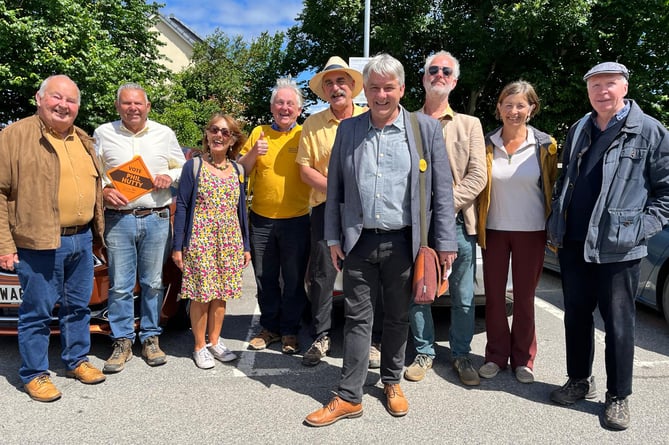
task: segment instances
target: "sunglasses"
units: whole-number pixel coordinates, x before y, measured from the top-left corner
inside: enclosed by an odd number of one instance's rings
[[[431,75],[435,75],[441,70],[444,76],[444,77],[448,77],[453,73],[453,69],[447,66],[440,67],[435,65],[428,67],[428,73]]]
[[[219,131],[223,137],[230,137],[232,134],[229,129],[225,128],[219,128],[215,126],[212,126],[207,129],[210,133],[216,135]]]

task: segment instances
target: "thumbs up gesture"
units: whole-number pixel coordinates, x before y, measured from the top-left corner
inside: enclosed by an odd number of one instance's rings
[[[266,139],[265,138],[265,134],[261,131],[259,138],[255,143],[253,147],[253,149],[256,153],[258,156],[262,156],[266,154],[268,150],[268,143]]]

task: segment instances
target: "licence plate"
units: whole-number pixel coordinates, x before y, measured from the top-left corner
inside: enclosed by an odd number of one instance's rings
[[[22,300],[22,291],[21,286],[17,284],[17,280],[16,275],[8,274],[4,273],[0,273],[0,304],[21,304]]]

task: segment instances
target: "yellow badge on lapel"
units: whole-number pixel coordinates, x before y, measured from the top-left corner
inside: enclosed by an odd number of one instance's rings
[[[557,152],[557,148],[555,144],[551,144],[548,149],[549,154],[551,155],[555,155]]]
[[[239,181],[240,183],[244,183],[244,176],[241,172],[239,175]]]
[[[427,163],[425,159],[420,159],[419,164],[419,169],[421,172],[425,172],[427,168]]]

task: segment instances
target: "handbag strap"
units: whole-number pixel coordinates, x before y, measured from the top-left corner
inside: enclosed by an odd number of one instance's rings
[[[424,158],[424,154],[422,140],[417,118],[415,112],[410,113],[410,119],[419,158],[419,188],[420,194],[419,198],[420,206],[420,233],[421,237],[420,244],[422,246],[427,246],[427,229],[426,212],[425,175],[427,168],[427,162]]]

